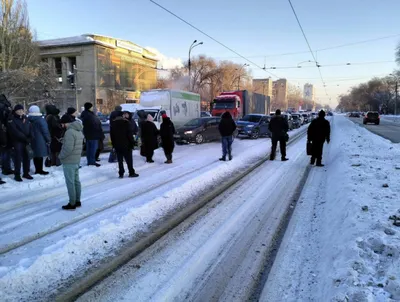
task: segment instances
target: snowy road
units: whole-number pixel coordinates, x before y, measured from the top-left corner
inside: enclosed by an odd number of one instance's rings
[[[385,117],[381,117],[380,125],[376,125],[372,124],[363,125],[363,119],[361,118],[348,118],[355,123],[360,125],[360,126],[365,128],[373,133],[378,135],[389,140],[394,143],[400,143],[400,124],[384,118]]]
[[[80,301],[181,301],[185,300],[196,301],[246,301],[253,293],[257,285],[278,228],[282,220],[296,195],[297,189],[308,169],[308,159],[305,154],[305,137],[289,147],[288,156],[291,161],[283,163],[281,161],[267,162],[248,175],[242,180],[165,236],[145,251],[77,300]]]

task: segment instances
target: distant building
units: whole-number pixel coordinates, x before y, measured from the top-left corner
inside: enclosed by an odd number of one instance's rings
[[[79,111],[85,102],[92,102],[97,110],[105,113],[111,111],[115,105],[121,103],[138,101],[141,91],[157,87],[157,60],[155,54],[129,41],[103,36],[91,34],[86,34],[80,36],[50,40],[39,41],[41,60],[49,62],[56,72],[59,85],[56,95],[56,101],[59,107],[64,110],[70,106],[77,107]]]
[[[272,83],[273,83],[272,79],[268,78],[264,79],[253,79],[253,90],[255,93],[264,94],[264,95],[272,97]]]
[[[315,88],[313,84],[307,83],[304,85],[304,89],[303,96],[304,100],[310,103],[312,103],[312,108],[304,108],[307,109],[315,110]]]
[[[278,80],[273,82],[272,87],[272,93],[271,110],[273,111],[277,109],[286,110],[288,107],[288,100],[287,96],[288,88],[288,83],[286,79],[280,79]]]

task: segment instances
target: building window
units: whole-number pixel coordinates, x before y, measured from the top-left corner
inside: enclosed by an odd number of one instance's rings
[[[76,57],[68,57],[68,71],[72,73],[74,73],[74,66],[77,67],[76,64]]]
[[[96,104],[99,105],[103,105],[103,99],[96,99]]]
[[[62,74],[62,61],[61,57],[57,57],[59,58],[54,58],[54,59],[56,74],[61,76]]]

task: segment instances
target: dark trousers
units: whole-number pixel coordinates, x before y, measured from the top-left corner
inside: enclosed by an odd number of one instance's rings
[[[43,172],[43,161],[44,163],[43,157],[35,157],[33,160],[35,168],[35,173],[38,173]]]
[[[98,159],[99,159],[100,154],[104,149],[103,141],[101,140],[99,140],[98,146],[95,156],[96,161]]]
[[[51,152],[50,156],[51,162],[51,166],[60,166],[61,164],[61,163],[58,157],[59,156],[59,152]]]
[[[169,150],[168,153],[164,151],[164,153],[166,157],[167,160],[171,160],[172,162],[172,153],[169,153]]]
[[[98,150],[98,140],[87,140],[86,143],[86,150],[87,164],[90,165],[95,165],[96,163],[96,157],[95,159],[97,148]]]
[[[153,159],[152,160],[154,153],[154,151],[151,147],[150,149],[146,148],[145,147],[145,152],[147,162],[148,161],[152,161]]]
[[[227,153],[230,157],[231,156],[232,150],[233,137],[231,136],[225,136],[221,138],[222,145],[222,149],[223,157],[226,157]]]
[[[125,173],[123,161],[125,160],[126,163],[128,168],[129,174],[131,175],[135,173],[133,166],[132,149],[116,149],[116,152],[118,161],[119,171],[119,175],[123,175]]]
[[[12,170],[11,168],[11,164],[12,150],[8,148],[1,150],[2,171],[3,172],[8,172]],[[14,160],[15,162],[15,159]]]
[[[14,161],[15,169],[15,175],[18,176],[22,175],[21,174],[21,164],[23,168],[23,175],[28,175],[30,172],[30,161],[28,153],[26,148],[26,144],[17,142],[19,143],[14,143],[15,157],[15,163]]]
[[[276,156],[276,152],[278,141],[280,145],[281,157],[284,158],[286,157],[286,139],[283,137],[279,137],[277,138],[273,137],[272,140],[272,145],[270,158],[274,160]]]
[[[324,143],[324,142],[313,141],[312,144],[312,161],[315,160],[317,160],[317,164],[322,162],[323,147]]]

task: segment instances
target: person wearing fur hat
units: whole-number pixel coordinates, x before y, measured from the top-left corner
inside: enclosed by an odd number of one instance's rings
[[[29,114],[28,119],[32,125],[32,129],[34,137],[31,144],[34,154],[33,160],[35,168],[35,174],[46,175],[50,173],[43,170],[43,158],[49,156],[48,151],[48,146],[51,142],[51,138],[49,130],[46,121],[43,117],[38,106],[34,105],[29,108]]]
[[[153,117],[149,114],[148,113],[146,121],[142,122],[141,127],[141,136],[142,144],[141,149],[142,147],[141,154],[143,154],[146,158],[146,162],[149,163],[154,163],[153,157],[154,153],[154,152],[158,147],[158,142],[157,138],[159,133],[153,121]]]
[[[86,150],[87,162],[88,166],[93,166],[100,167],[101,165],[96,162],[96,152],[99,146],[99,140],[104,139],[104,134],[102,128],[100,119],[94,114],[93,109],[93,104],[87,102],[84,105],[85,110],[81,113],[81,119],[83,123],[83,132],[86,142]]]
[[[175,128],[173,123],[171,120],[167,115],[168,114],[163,114],[162,117],[163,121],[160,127],[160,133],[162,144],[167,161],[164,163],[168,164],[172,164],[172,154],[175,146],[174,141]]]
[[[24,107],[18,104],[14,108],[12,117],[8,121],[8,126],[9,136],[12,142],[15,154],[15,163],[14,161],[15,168],[14,172],[16,181],[20,182],[22,181],[21,174],[21,164],[23,169],[23,178],[30,180],[34,178],[30,175],[30,160],[28,150],[28,145],[30,145],[33,139],[33,133],[31,124],[24,114]]]

